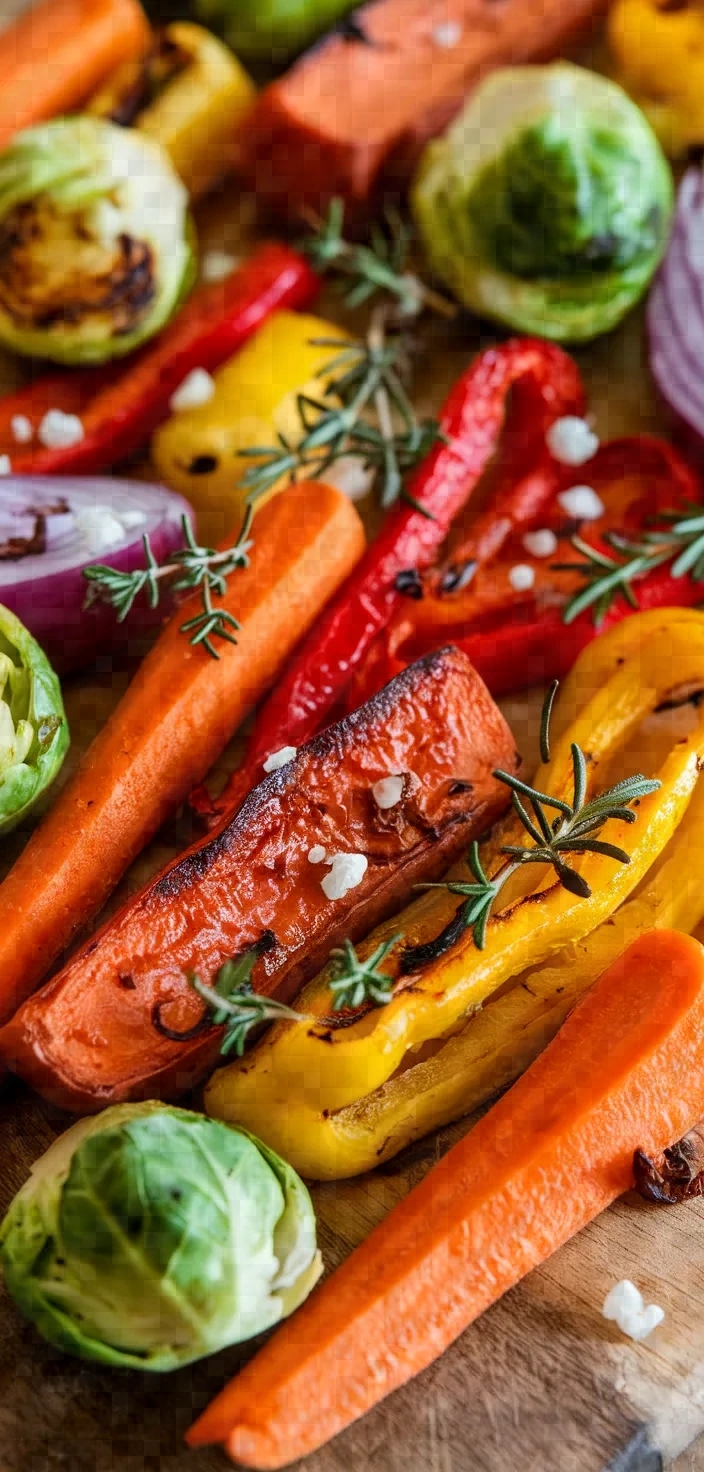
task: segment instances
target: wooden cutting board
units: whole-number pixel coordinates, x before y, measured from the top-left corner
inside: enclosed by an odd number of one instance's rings
[[[619,1202],[467,1331],[442,1360],[305,1463],[307,1472],[515,1472],[657,1472],[704,1432],[704,1202],[670,1210],[647,1207],[635,1197]],[[0,1288],[0,1472],[216,1472],[227,1464],[218,1449],[189,1453],[181,1440],[187,1425],[244,1359],[248,1351],[232,1350],[166,1378],[83,1367],[48,1347],[21,1321]],[[412,1147],[371,1177],[313,1189],[325,1262],[332,1269],[468,1127],[464,1122]],[[632,318],[626,329],[580,353],[601,437],[661,428],[644,365],[640,322]],[[69,1121],[16,1084],[0,1095],[0,1214],[23,1181],[30,1165]],[[465,321],[449,330],[441,323],[433,329],[417,373],[418,398],[423,411],[433,411],[470,356],[490,337]],[[130,673],[105,658],[91,675],[66,682],[66,700],[74,742],[65,777],[119,698]],[[665,1322],[644,1345],[632,1345],[601,1317],[601,1306],[609,1287],[627,1276],[666,1311]],[[199,213],[202,245],[245,251],[253,220],[253,200],[239,200],[234,185]],[[180,819],[160,834],[120,888],[111,909],[186,842],[189,835]],[[533,759],[538,695],[507,701],[505,708],[528,763]],[[0,363],[0,389],[11,385],[13,367]],[[23,840],[20,836],[2,848],[5,866]],[[19,7],[17,0],[1,0],[4,18]],[[687,1472],[704,1465],[696,1453],[686,1461]],[[234,747],[220,764],[227,770],[236,761]]]

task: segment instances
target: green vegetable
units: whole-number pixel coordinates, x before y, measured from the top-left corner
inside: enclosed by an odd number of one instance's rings
[[[0,1262],[10,1296],[49,1342],[84,1359],[153,1371],[167,1371],[258,1334],[292,1312],[307,1295],[321,1272],[312,1203],[298,1175],[275,1154],[247,1133],[191,1112],[154,1103],[117,1106],[71,1127],[35,1165],[29,1180],[16,1196],[0,1230]]]
[[[259,61],[282,65],[309,45],[330,28],[357,4],[359,0],[196,0],[195,7],[198,18],[206,24],[220,30],[228,44],[237,55],[248,61]]]
[[[19,134],[0,158],[0,341],[16,352],[71,364],[99,363],[128,353],[163,327],[192,285],[195,272],[192,228],[188,214],[187,193],[161,145],[134,130],[120,128],[98,118],[85,116],[52,121]]]
[[[8,831],[26,816],[57,775],[69,745],[69,733],[58,679],[42,650],[19,619],[0,604],[0,834]]]
[[[473,94],[465,110],[442,138],[430,144],[423,153],[412,191],[413,210],[432,266],[467,307],[512,327],[559,341],[584,341],[611,330],[643,294],[664,252],[674,204],[670,167],[644,115],[619,87],[605,78],[567,63],[500,70],[485,81]]]

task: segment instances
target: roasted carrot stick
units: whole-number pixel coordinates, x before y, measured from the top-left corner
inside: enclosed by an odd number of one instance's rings
[[[232,573],[221,605],[241,621],[237,645],[219,644],[220,660],[213,660],[202,647],[192,647],[179,626],[201,609],[197,597],[189,598],[165,628],[109,721],[92,745],[76,773],[0,887],[0,1019],[6,1020],[77,931],[99,908],[133,858],[211,766],[247,712],[272,684],[288,655],[361,554],[364,544],[363,527],[350,501],[330,487],[301,482],[267,504],[255,519],[249,567]]]
[[[138,0],[41,0],[0,33],[0,148],[4,148],[17,131],[77,108],[113,68],[144,53],[149,46],[150,28]]]
[[[550,1045],[507,1095],[463,1138],[220,1394],[186,1435],[191,1446],[222,1441],[232,1458],[248,1467],[274,1470],[311,1452],[439,1356],[474,1318],[633,1184],[633,1152],[640,1147],[651,1156],[681,1137],[704,1112],[704,950],[697,942],[674,931],[653,931],[638,940],[605,972]]]

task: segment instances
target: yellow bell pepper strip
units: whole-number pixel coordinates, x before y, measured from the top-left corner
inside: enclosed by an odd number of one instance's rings
[[[195,509],[199,536],[209,545],[217,545],[240,521],[247,492],[241,481],[254,460],[241,454],[245,448],[270,445],[278,433],[289,439],[303,433],[297,406],[297,394],[303,393],[324,403],[320,374],[339,352],[339,346],[319,346],[314,340],[323,338],[342,345],[350,339],[342,330],[315,316],[283,311],[272,316],[251,342],[215,374],[215,393],[203,406],[177,412],[157,431],[152,444],[152,459],[160,478],[173,488],[181,488]]]
[[[239,124],[252,105],[256,95],[254,84],[238,60],[221,41],[202,27],[186,22],[176,22],[157,32],[152,50],[140,60],[122,64],[88,103],[86,111],[121,124],[134,126],[163,145],[193,199],[202,195],[227,173],[232,161],[233,140]]]
[[[674,743],[659,767],[660,790],[640,800],[637,823],[610,820],[606,837],[629,854],[630,863],[617,869],[607,856],[587,853],[574,864],[593,892],[581,899],[554,882],[553,874],[527,864],[511,882],[508,902],[489,919],[484,950],[478,950],[468,928],[447,953],[400,981],[390,1004],[364,1013],[341,1028],[330,1025],[331,1001],[329,967],[305,989],[295,1004],[298,1011],[315,1014],[322,1021],[276,1026],[242,1062],[217,1072],[206,1091],[206,1108],[211,1114],[252,1128],[310,1178],[332,1179],[360,1173],[465,1108],[472,1097],[472,1079],[458,1087],[451,1068],[440,1079],[440,1098],[408,1083],[409,1096],[401,1099],[390,1083],[440,1049],[499,988],[591,935],[632,896],[673,836],[693,797],[704,752],[704,714],[690,735]],[[552,759],[536,775],[536,786],[559,797],[569,793],[572,742],[588,754],[588,791],[595,795],[611,782],[610,767],[637,732],[644,719],[680,689],[704,688],[704,615],[693,610],[675,609],[636,615],[584,650],[557,703]],[[455,915],[456,899],[443,890],[432,890],[371,936],[360,950],[364,958],[399,929],[410,946],[433,940]],[[501,845],[515,841],[516,827],[511,819],[494,838],[486,868],[491,875],[499,866]],[[398,946],[385,965],[390,975],[400,976],[402,952]]]
[[[698,4],[670,4],[665,0],[616,0],[609,13],[608,36],[618,80],[645,112],[667,153],[676,158],[704,141],[704,9]]]

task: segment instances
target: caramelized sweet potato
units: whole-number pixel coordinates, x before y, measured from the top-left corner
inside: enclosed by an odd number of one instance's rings
[[[177,1095],[206,1074],[218,1055],[222,1031],[212,1027],[186,1042],[171,1040],[153,1026],[155,1016],[172,1031],[182,1032],[199,1023],[203,1006],[183,975],[191,971],[210,981],[221,964],[272,932],[276,941],[257,958],[252,980],[255,991],[289,998],[343,937],[357,939],[406,900],[412,883],[437,876],[506,806],[507,788],[491,775],[496,766],[515,770],[518,760],[510,730],[465,655],[448,647],[412,665],[360,709],[301,748],[294,760],[265,777],[230,821],[169,866],[138,895],[40,991],[28,1000],[0,1034],[0,1053],[9,1066],[62,1106],[85,1113],[125,1099]],[[342,899],[328,900],[320,885],[329,868],[309,861],[309,849],[320,844],[328,854],[362,853],[369,862],[363,880]],[[406,774],[400,803],[380,810],[371,789],[378,780],[393,773]]]
[[[345,199],[350,215],[361,214],[382,187],[396,194],[407,182],[424,143],[444,130],[473,86],[485,73],[501,65],[550,59],[606,5],[603,0],[443,0],[371,0],[338,29],[265,90],[241,126],[236,141],[238,164],[272,208],[294,217],[304,204],[320,211],[335,194]]]

